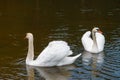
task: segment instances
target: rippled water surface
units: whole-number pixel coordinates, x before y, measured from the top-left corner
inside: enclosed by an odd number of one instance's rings
[[[101,0],[97,1],[93,0],[92,1],[82,0],[59,0],[55,1],[49,0],[10,0],[1,0],[0,3],[0,80],[11,80],[9,79],[16,80],[120,80],[120,4],[119,6],[120,2],[119,0],[105,0],[107,1]],[[38,67],[26,66],[25,61],[26,56],[27,52],[27,40],[24,39],[25,35],[28,32],[32,32],[34,35],[35,41],[34,39],[35,55],[36,57],[47,45],[50,41],[57,40],[63,40],[67,42],[73,51],[75,56],[76,55],[80,53],[83,53],[83,55],[77,59],[73,65],[64,66],[60,67],[42,68]],[[84,33],[88,30],[90,30],[95,26],[97,26],[102,30],[106,40],[104,51],[99,54],[92,54],[85,51],[84,51],[83,47],[81,43],[81,38]],[[89,60],[90,59],[91,54],[93,56],[93,60],[89,62],[85,63],[86,57],[86,55]],[[95,60],[99,58],[98,62]]]

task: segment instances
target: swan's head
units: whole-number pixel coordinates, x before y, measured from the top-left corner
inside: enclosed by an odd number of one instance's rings
[[[26,37],[24,37],[28,39],[33,38],[33,34],[31,33],[26,33]]]
[[[98,27],[94,27],[92,30],[92,32],[96,33],[97,32],[102,34],[102,32]]]

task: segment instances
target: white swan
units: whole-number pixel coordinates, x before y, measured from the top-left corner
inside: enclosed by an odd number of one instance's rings
[[[105,38],[103,34],[102,36],[102,33],[98,27],[96,27],[92,29],[92,33],[91,35],[91,31],[88,31],[84,34],[83,34],[82,38],[81,38],[84,49],[89,52],[94,53],[98,53],[102,51],[103,51],[105,42]],[[92,39],[91,37],[92,35]]]
[[[32,33],[27,33],[26,37],[28,40],[28,51],[26,59],[26,64],[28,65],[37,66],[46,67],[55,66],[59,66],[71,64],[82,54],[77,54],[79,55],[72,57],[70,57],[68,56],[72,54],[72,50],[71,52],[70,48],[66,42],[62,41],[54,41],[50,42],[46,48],[42,51],[38,57],[34,60],[34,48],[33,41],[33,37]]]

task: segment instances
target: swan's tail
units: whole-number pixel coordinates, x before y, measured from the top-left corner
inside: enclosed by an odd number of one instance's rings
[[[59,66],[72,64],[80,55],[81,57],[81,53],[73,57],[65,57],[64,59],[59,62],[60,63],[56,65]]]
[[[76,60],[80,55],[81,57],[81,53],[73,57],[72,58]]]

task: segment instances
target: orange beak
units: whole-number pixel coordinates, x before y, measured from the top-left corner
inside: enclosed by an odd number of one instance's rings
[[[26,37],[27,35],[26,33],[26,36],[23,38],[26,39],[28,38]]]
[[[98,33],[101,33],[102,35],[103,32],[99,30],[98,29]]]
[[[27,39],[25,36],[24,39]]]
[[[27,39],[26,35],[24,38],[25,39]]]

